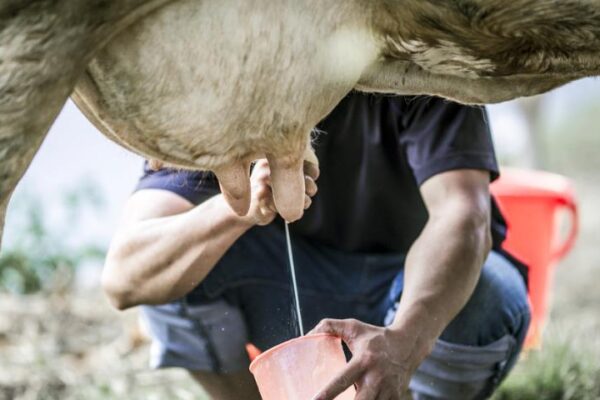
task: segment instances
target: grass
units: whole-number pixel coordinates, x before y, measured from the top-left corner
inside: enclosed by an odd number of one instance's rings
[[[584,338],[578,337],[576,331],[572,330],[570,335],[553,333],[547,335],[546,343],[541,351],[532,351],[519,363],[513,372],[500,388],[493,400],[600,400],[600,369],[598,340],[592,337]]]

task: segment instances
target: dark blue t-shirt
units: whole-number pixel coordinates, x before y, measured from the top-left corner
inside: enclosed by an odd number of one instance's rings
[[[476,169],[489,171],[491,180],[498,176],[498,167],[484,108],[466,106],[431,97],[393,97],[351,93],[318,125],[314,145],[320,164],[319,191],[303,218],[290,226],[292,233],[344,251],[355,252],[399,252],[406,253],[425,225],[428,214],[418,187],[429,178],[442,172],[458,169]],[[219,193],[218,182],[213,174],[206,172],[191,172],[166,169],[155,172],[147,168],[136,189],[153,188],[169,190],[182,196],[194,204],[198,204],[207,198]],[[498,250],[505,235],[505,224],[492,198],[492,228],[494,247]]]

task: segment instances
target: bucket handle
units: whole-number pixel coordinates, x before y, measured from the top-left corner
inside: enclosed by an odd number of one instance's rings
[[[564,241],[560,244],[556,246],[552,253],[552,258],[554,261],[558,261],[565,257],[568,252],[570,251],[574,244],[578,233],[579,228],[579,224],[578,211],[577,206],[572,198],[565,198],[560,201],[561,205],[565,207],[570,213],[571,219],[571,228],[569,233]]]

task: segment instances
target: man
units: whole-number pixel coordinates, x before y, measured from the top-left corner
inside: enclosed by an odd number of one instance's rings
[[[500,248],[506,226],[489,194],[488,183],[499,175],[484,109],[467,107],[432,98],[377,97],[355,93],[350,95],[320,124],[314,146],[320,162],[319,192],[315,182],[319,173],[314,165],[306,163],[306,214],[299,222],[290,225],[304,325],[316,332],[331,332],[342,337],[353,354],[347,368],[315,398],[330,400],[355,383],[359,400],[400,399],[408,386],[416,399],[478,399],[488,397],[515,363],[530,320],[524,280],[515,263]],[[181,367],[187,369],[214,399],[260,399],[247,367],[246,342],[265,350],[298,334],[295,323],[284,232],[271,197],[268,162],[259,159],[251,173],[252,203],[248,216],[240,217],[231,211],[220,194],[218,183],[212,174],[164,170],[146,172],[127,204],[124,222],[112,242],[103,278],[104,287],[115,306],[122,309],[141,304],[153,338],[152,362],[155,367]]]

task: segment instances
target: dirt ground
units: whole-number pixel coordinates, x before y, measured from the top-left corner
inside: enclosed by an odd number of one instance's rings
[[[136,311],[116,314],[98,292],[90,296],[49,297],[37,296],[20,297],[8,296],[0,297],[0,400],[117,399],[164,399],[201,400],[205,398],[203,394],[189,379],[184,372],[173,370],[157,372],[148,369],[148,343],[138,328]]]

